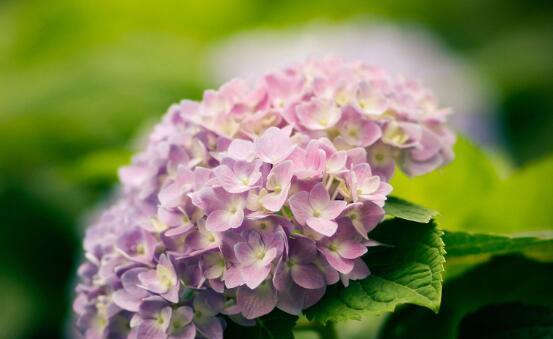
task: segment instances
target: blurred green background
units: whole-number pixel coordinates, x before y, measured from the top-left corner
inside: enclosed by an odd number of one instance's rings
[[[184,98],[199,99],[203,90],[218,85],[211,75],[213,46],[232,35],[254,29],[292,30],[315,21],[339,25],[350,21],[371,22],[376,19],[399,25],[410,24],[427,30],[457,58],[461,59],[493,88],[493,109],[486,118],[495,122],[492,134],[499,136],[487,146],[490,154],[484,155],[467,141],[460,141],[457,152],[459,162],[426,178],[417,186],[405,178],[398,178],[404,187],[396,191],[403,196],[440,210],[450,228],[469,228],[485,224],[491,232],[500,224],[509,232],[551,228],[553,216],[550,208],[539,212],[521,207],[520,200],[530,204],[539,200],[551,204],[551,185],[539,186],[536,177],[550,183],[553,167],[547,156],[553,149],[553,3],[547,0],[426,1],[333,1],[283,1],[225,0],[141,2],[137,1],[17,0],[0,0],[0,338],[55,338],[66,336],[72,295],[73,274],[81,254],[81,237],[85,219],[107,199],[115,186],[117,167],[129,161],[135,139],[157,120],[170,104]],[[449,185],[461,190],[438,199],[436,193]],[[461,193],[471,201],[461,207],[455,202]],[[516,210],[505,213],[482,213],[484,206],[488,210]],[[505,182],[512,172],[515,179]]]

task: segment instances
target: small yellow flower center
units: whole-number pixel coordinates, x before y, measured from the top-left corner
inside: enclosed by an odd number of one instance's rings
[[[170,270],[164,266],[159,265],[157,268],[157,277],[160,283],[166,287],[166,288],[170,288],[172,286],[176,283],[174,278],[172,275]]]
[[[155,320],[159,325],[163,325],[164,321],[163,317],[161,313],[162,312],[158,312],[155,316]]]
[[[142,244],[138,244],[136,247],[136,253],[137,255],[141,255],[145,254],[145,246]]]
[[[265,257],[265,253],[266,254],[264,249],[260,248],[255,251],[255,257],[259,260],[263,259]]]
[[[348,131],[347,133],[350,137],[355,138],[357,138],[359,136],[359,132],[357,128],[353,127],[351,127]]]

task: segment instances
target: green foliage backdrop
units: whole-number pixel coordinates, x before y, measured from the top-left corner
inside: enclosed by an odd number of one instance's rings
[[[66,336],[74,271],[79,258],[83,219],[110,196],[116,180],[116,168],[129,161],[136,140],[165,110],[169,104],[185,97],[198,99],[205,88],[216,86],[208,81],[205,56],[211,44],[231,34],[253,28],[291,28],[316,20],[334,23],[355,19],[370,22],[374,18],[426,26],[496,87],[499,106],[496,113],[503,152],[489,154],[462,137],[456,148],[457,160],[448,167],[417,180],[399,176],[394,179],[395,196],[438,211],[435,222],[445,233],[442,239],[453,248],[447,258],[445,282],[442,311],[437,317],[416,306],[403,307],[384,325],[383,335],[402,337],[396,332],[389,334],[389,327],[410,329],[412,324],[421,335],[449,312],[477,312],[476,307],[456,306],[491,292],[487,290],[468,295],[458,287],[475,272],[485,272],[486,268],[473,268],[477,264],[511,267],[520,270],[513,277],[496,274],[499,280],[523,276],[528,288],[536,291],[542,282],[531,283],[532,279],[551,278],[547,264],[514,257],[489,260],[494,255],[516,252],[543,262],[551,257],[551,244],[545,240],[553,229],[552,188],[553,158],[547,155],[553,151],[553,58],[553,4],[549,1],[371,1],[317,1],[221,0],[171,2],[109,1],[34,1],[0,0],[0,240],[0,301],[0,338],[53,338]],[[516,237],[515,243],[494,235],[478,235],[468,247],[463,245],[471,234],[466,232],[505,234]],[[364,316],[363,333],[376,319]],[[537,299],[521,297],[500,300],[530,302]],[[410,222],[393,220],[385,222],[392,227]],[[340,327],[341,332],[353,337],[351,328]],[[361,293],[360,284],[351,284],[351,290]],[[435,305],[435,301],[419,300],[418,304]],[[386,278],[390,278],[382,268],[373,268]],[[459,314],[447,321],[459,323]],[[329,291],[343,296],[351,292]]]

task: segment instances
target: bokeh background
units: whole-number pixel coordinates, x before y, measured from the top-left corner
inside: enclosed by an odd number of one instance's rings
[[[332,54],[366,60],[419,79],[434,88],[444,103],[456,109],[455,125],[467,138],[458,143],[458,162],[431,177],[422,179],[415,189],[406,178],[402,195],[440,210],[451,228],[470,228],[478,219],[493,231],[496,224],[511,232],[527,231],[525,221],[535,229],[551,229],[552,208],[538,212],[520,205],[522,199],[529,205],[539,200],[543,206],[553,203],[550,186],[553,165],[548,156],[553,150],[553,2],[546,0],[424,1],[350,1],[342,0],[294,1],[250,0],[156,1],[0,0],[0,338],[63,338],[68,332],[74,271],[81,255],[81,238],[86,219],[108,201],[116,186],[116,167],[128,162],[137,142],[172,103],[184,98],[200,99],[202,90],[215,87],[230,77],[242,74],[250,76],[306,56]],[[437,199],[436,191],[456,190]],[[366,331],[353,324],[345,331]],[[483,204],[492,212],[478,213]],[[460,206],[459,195],[468,199]],[[490,195],[492,187],[501,186]]]

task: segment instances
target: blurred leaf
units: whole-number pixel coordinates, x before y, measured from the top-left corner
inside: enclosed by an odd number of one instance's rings
[[[364,257],[372,273],[369,277],[363,280],[351,281],[348,288],[343,288],[340,283],[330,287],[321,301],[311,308],[307,309],[305,313],[309,319],[324,323],[328,321],[341,321],[351,319],[360,319],[363,314],[391,312],[399,305],[408,303],[423,306],[437,312],[439,308],[441,299],[442,277],[445,251],[440,232],[433,221],[426,224],[399,219],[393,219],[384,222],[369,234],[371,238],[389,246],[376,247]]]
[[[458,339],[540,339],[553,337],[553,309],[541,306],[533,306],[516,303],[505,304],[485,306],[477,311],[466,316],[461,323]]]
[[[2,307],[0,307],[0,338],[16,338],[21,333],[25,332],[25,327],[28,322],[36,316],[36,303],[31,299],[36,296],[30,288],[29,284],[22,284],[17,278],[13,279],[13,272],[8,276],[4,267],[0,273],[0,300],[2,300]]]
[[[516,233],[534,231],[553,230],[553,210],[549,207],[553,199],[553,181],[548,179],[553,171],[553,156],[524,168],[504,179],[500,177],[488,157],[480,150],[464,138],[460,138],[456,146],[456,159],[450,164],[434,172],[417,178],[410,178],[399,172],[392,181],[395,196],[441,211],[436,218],[442,228],[449,230],[457,230],[478,232],[507,233]]]
[[[470,221],[474,224],[466,223],[467,228],[473,229],[477,227],[483,231],[487,231],[499,233],[509,233],[548,230],[553,230],[553,209],[551,205],[553,198],[553,181],[550,177],[553,172],[553,155],[540,161],[530,165],[501,182],[485,199],[481,199],[476,214],[478,219]]]
[[[444,242],[446,245],[447,257],[445,278],[450,279],[459,275],[478,264],[482,263],[489,259],[493,255],[504,254],[523,253],[528,256],[553,261],[553,233],[527,235],[519,237],[487,234],[477,234],[473,233],[445,231],[443,237]]]
[[[224,337],[230,339],[281,339],[292,339],[294,338],[292,330],[296,323],[298,317],[297,317],[276,309],[269,314],[256,319],[256,325],[252,327],[247,327],[238,325],[231,320],[227,321],[228,325],[224,333]]]
[[[463,229],[464,224],[488,193],[495,188],[499,181],[499,177],[494,167],[487,157],[481,150],[466,139],[461,137],[455,146],[456,159],[450,164],[431,173],[415,178],[411,178],[398,171],[392,180],[392,184],[394,188],[394,195],[403,199],[440,211],[440,215],[436,217],[443,229],[454,230]]]
[[[477,310],[483,306],[494,303],[522,302],[527,304],[553,307],[553,274],[553,263],[542,263],[516,256],[509,256],[495,258],[489,262],[474,268],[464,275],[445,284],[443,294],[443,301],[439,314],[434,314],[422,308],[407,306],[394,312],[385,324],[381,332],[380,339],[396,339],[417,337],[431,339],[451,339],[456,338],[460,321],[466,315]]]
[[[475,234],[463,232],[454,232],[444,231],[443,240],[446,245],[447,257],[462,256],[484,254],[500,254],[520,252],[530,250],[537,247],[553,245],[553,237],[529,236],[514,237],[486,234]]]
[[[124,149],[104,149],[86,154],[75,162],[72,166],[68,166],[64,168],[64,175],[73,182],[81,184],[91,182],[107,181],[114,182],[117,180],[117,169],[121,166],[129,163],[131,156],[131,151]]]
[[[388,197],[384,207],[386,214],[402,219],[422,223],[428,223],[434,217],[438,214],[437,212],[409,202],[405,200],[395,197]]]

